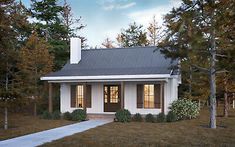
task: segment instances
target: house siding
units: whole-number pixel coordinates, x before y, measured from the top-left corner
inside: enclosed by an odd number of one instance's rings
[[[132,114],[138,113],[142,114],[146,114],[150,113],[155,114],[161,113],[162,109],[155,109],[137,108],[137,83],[133,82],[125,82],[124,99],[124,108],[129,110]],[[108,114],[112,114],[115,112],[104,112],[104,108],[103,89],[103,83],[92,83],[91,85],[92,87],[91,108],[87,108],[87,113],[99,114],[103,113]],[[172,78],[167,80],[169,81],[164,83],[164,110],[166,114],[169,110],[170,103],[171,103],[178,98],[178,81],[176,78]],[[60,94],[61,100],[60,98],[61,112],[63,113],[68,111],[71,112],[78,108],[71,108],[70,101],[70,84],[68,83],[62,83],[61,86],[60,90]]]

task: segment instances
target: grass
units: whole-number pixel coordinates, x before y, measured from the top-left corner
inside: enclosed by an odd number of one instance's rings
[[[4,120],[3,122],[4,116],[2,115],[0,115],[0,140],[3,140],[19,136],[37,132],[54,128],[70,124],[75,122],[63,120],[50,120],[40,119],[39,117],[35,117],[31,115],[17,114],[9,114],[9,128],[8,130],[4,130],[3,128]]]
[[[42,146],[50,147],[54,146],[58,147],[67,146],[235,146],[235,110],[230,110],[231,116],[227,118],[217,117],[217,121],[218,129],[212,129],[208,128],[209,116],[208,109],[203,109],[197,119],[180,121],[172,123],[150,123],[142,122],[120,123],[112,123],[102,126],[80,133],[57,140],[50,143],[45,144]],[[222,115],[222,111],[220,109],[217,116]]]

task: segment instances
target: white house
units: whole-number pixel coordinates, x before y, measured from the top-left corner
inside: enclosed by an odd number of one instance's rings
[[[137,113],[144,114],[152,113],[153,114],[157,114],[161,112],[167,113],[169,108],[170,103],[178,98],[178,86],[180,82],[180,76],[177,71],[172,68],[173,65],[177,65],[177,61],[171,62],[171,60],[164,57],[156,47],[139,47],[123,48],[101,49],[97,49],[81,50],[81,41],[77,38],[71,38],[70,48],[71,46],[70,57],[70,61],[59,71],[47,75],[40,78],[51,83],[60,83],[60,106],[61,112],[72,111],[79,108],[85,108],[88,114],[113,114],[118,110],[123,108],[127,109],[133,114]]]

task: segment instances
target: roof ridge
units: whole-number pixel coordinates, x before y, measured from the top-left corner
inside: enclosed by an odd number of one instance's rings
[[[157,46],[137,46],[135,47],[124,47],[110,48],[98,48],[86,49],[82,49],[82,51],[91,51],[104,50],[111,50],[124,49],[133,49],[146,48],[152,48],[156,47],[157,49]]]

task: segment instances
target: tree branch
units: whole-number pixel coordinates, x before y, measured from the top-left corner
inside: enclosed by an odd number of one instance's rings
[[[209,69],[202,67],[199,66],[194,64],[191,64],[192,67],[196,68],[201,71],[206,73],[209,72]]]

